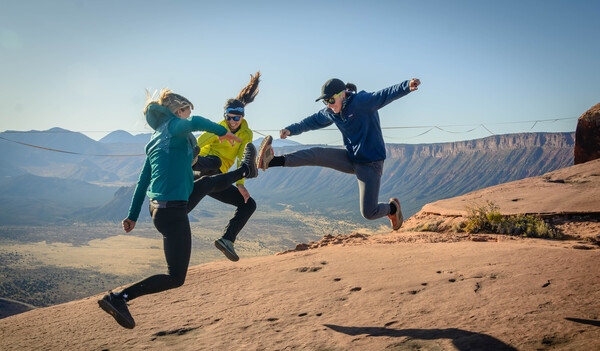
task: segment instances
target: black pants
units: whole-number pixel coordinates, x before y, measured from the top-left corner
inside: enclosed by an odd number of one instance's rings
[[[127,299],[131,300],[137,297],[179,287],[184,284],[191,254],[191,231],[188,216],[191,200],[195,201],[194,207],[206,194],[213,192],[220,192],[230,187],[232,183],[244,177],[243,171],[239,169],[229,173],[203,177],[194,182],[194,189],[190,201],[178,201],[168,202],[166,208],[158,208],[151,200],[150,205],[150,212],[154,226],[163,236],[164,251],[168,269],[168,274],[160,274],[149,277],[124,289],[121,293],[127,295]]]
[[[224,229],[223,233],[223,237],[233,242],[235,242],[237,235],[243,228],[256,209],[256,203],[254,199],[250,197],[246,203],[243,197],[236,186],[231,185],[223,191],[210,193],[209,196],[221,202],[235,206],[236,208],[234,215]]]
[[[246,203],[243,197],[236,186],[231,185],[221,191],[215,191],[208,194],[211,197],[219,201],[236,207],[236,211],[223,231],[223,237],[235,243],[236,238],[256,209],[256,201],[250,197]],[[195,177],[200,177],[210,175],[220,174],[221,161],[219,157],[210,155],[208,156],[200,156],[192,169],[200,173],[195,173]],[[206,194],[203,193],[199,190],[194,189],[188,205],[188,212],[192,210]]]

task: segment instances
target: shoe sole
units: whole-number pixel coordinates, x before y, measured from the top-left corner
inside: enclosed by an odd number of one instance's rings
[[[262,141],[258,150],[257,165],[257,167],[262,169],[262,162],[263,160],[264,154],[267,148],[271,146],[273,140],[272,136],[268,135]]]
[[[227,250],[224,246],[222,246],[218,240],[214,242],[216,248],[220,250],[228,259],[235,262],[239,260],[239,258],[238,256],[233,254]]]
[[[106,312],[109,314],[116,320],[118,324],[125,328],[129,329],[133,329],[135,327],[135,323],[132,323],[115,309],[114,308],[110,303],[103,299],[102,299],[98,301],[99,306]]]

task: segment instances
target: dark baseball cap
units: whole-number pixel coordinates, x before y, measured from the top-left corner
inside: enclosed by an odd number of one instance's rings
[[[335,78],[333,78],[325,82],[325,83],[322,87],[322,92],[321,96],[314,101],[318,101],[322,99],[327,99],[345,90],[345,83],[339,79]]]

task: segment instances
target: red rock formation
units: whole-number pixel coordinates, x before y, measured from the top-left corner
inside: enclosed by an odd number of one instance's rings
[[[584,163],[592,160],[600,158],[600,103],[594,106],[584,113],[578,120],[576,131],[574,154],[574,164]]]

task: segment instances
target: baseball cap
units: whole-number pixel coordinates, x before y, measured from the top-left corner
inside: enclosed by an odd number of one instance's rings
[[[315,101],[320,101],[318,100],[330,98],[335,95],[345,90],[345,83],[339,79],[335,78],[333,78],[325,82],[325,83],[322,87],[321,92],[322,92],[321,96],[316,99]]]

